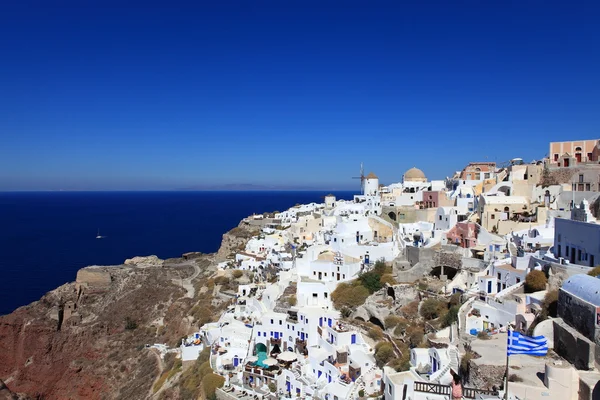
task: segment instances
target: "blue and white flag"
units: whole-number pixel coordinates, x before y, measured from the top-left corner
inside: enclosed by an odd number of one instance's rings
[[[510,331],[508,333],[508,347],[507,345],[508,356],[519,354],[523,354],[537,356],[543,356],[547,354],[548,348],[547,339],[543,336],[538,336],[532,337],[523,335],[518,332]]]

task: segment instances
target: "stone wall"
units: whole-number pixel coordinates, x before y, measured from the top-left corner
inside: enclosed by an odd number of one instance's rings
[[[554,320],[554,348],[555,352],[579,369],[587,370],[600,367],[600,348],[591,341],[582,335],[570,326],[565,323],[561,317]]]
[[[596,307],[561,289],[559,290],[558,307],[558,316],[562,318],[565,322],[576,329],[581,334],[590,340],[600,344],[600,328],[596,328]]]

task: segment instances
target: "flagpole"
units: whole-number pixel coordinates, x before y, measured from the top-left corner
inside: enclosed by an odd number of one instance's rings
[[[508,386],[509,360],[509,351],[508,353],[509,342],[511,339],[511,332],[509,327],[507,330],[508,337],[507,335],[507,342],[506,359],[505,380],[505,389],[504,400],[508,400]]]

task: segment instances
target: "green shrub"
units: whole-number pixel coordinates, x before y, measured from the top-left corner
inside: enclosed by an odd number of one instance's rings
[[[455,305],[451,307],[450,308],[447,313],[443,316],[442,321],[442,323],[443,327],[447,327],[451,325],[455,322],[458,321],[458,316],[459,306]]]
[[[274,382],[270,382],[268,385],[269,390],[271,393],[275,393],[277,390],[277,386]]]
[[[414,320],[418,317],[419,311],[419,301],[415,300],[402,307],[400,310],[403,316],[410,320]]]
[[[365,391],[362,389],[360,389],[358,393],[359,397],[364,397],[365,395]]]
[[[137,322],[130,317],[129,316],[125,318],[125,329],[128,330],[135,330],[138,326]]]
[[[527,274],[525,281],[525,292],[530,293],[545,290],[547,282],[547,278],[544,272],[538,270],[534,270]]]
[[[372,271],[361,274],[359,278],[363,286],[368,289],[369,293],[373,293],[377,291],[382,288],[381,279],[381,275],[380,275],[373,271]]]

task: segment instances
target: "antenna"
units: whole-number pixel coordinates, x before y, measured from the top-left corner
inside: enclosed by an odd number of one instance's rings
[[[364,173],[364,167],[363,162],[361,162],[360,167],[360,176],[358,177],[352,177],[352,179],[360,179],[361,183],[361,195],[365,193],[362,192],[364,191],[364,187],[363,183],[365,178]]]

